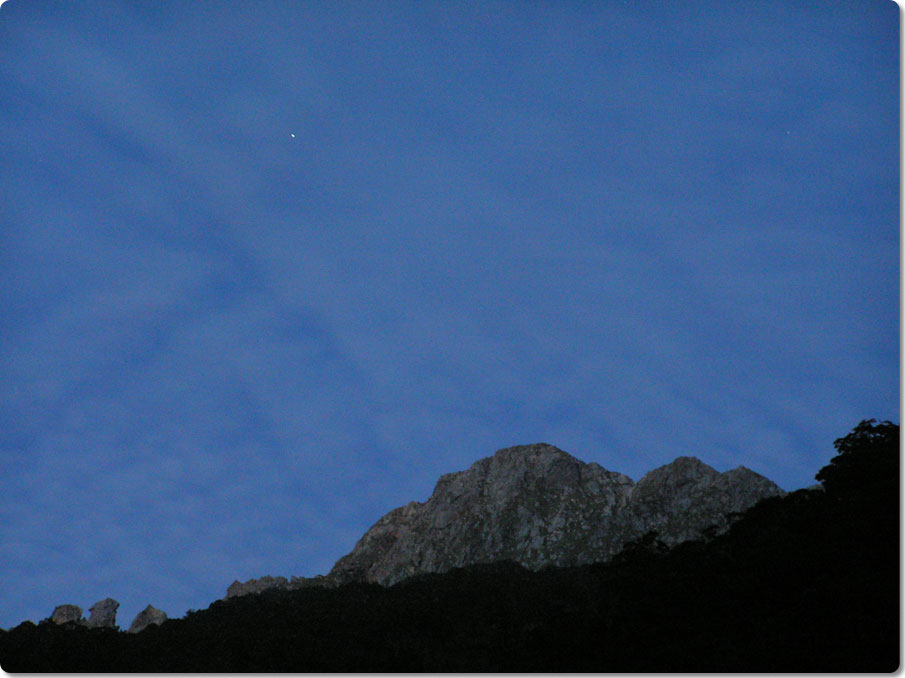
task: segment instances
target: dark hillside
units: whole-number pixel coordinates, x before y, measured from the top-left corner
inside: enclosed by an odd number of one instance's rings
[[[739,519],[728,533],[705,542],[688,542],[667,551],[652,535],[632,545],[611,563],[531,572],[514,563],[500,562],[410,578],[388,588],[372,584],[351,584],[336,588],[276,589],[213,603],[209,608],[133,635],[108,630],[26,623],[0,635],[0,663],[7,672],[199,671],[366,672],[388,671],[701,672],[889,672],[899,667],[899,618],[898,427],[888,423],[864,422],[835,445],[840,453],[818,475],[827,489],[800,491],[762,501]]]

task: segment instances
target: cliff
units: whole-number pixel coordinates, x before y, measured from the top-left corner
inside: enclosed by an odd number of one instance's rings
[[[782,490],[769,480],[744,467],[721,473],[693,457],[682,457],[643,476],[637,483],[624,474],[607,470],[595,463],[586,463],[547,443],[503,448],[492,456],[476,462],[467,470],[442,476],[427,502],[413,502],[384,514],[361,538],[350,553],[339,559],[327,576],[312,579],[268,577],[230,585],[227,598],[275,587],[298,588],[314,585],[333,586],[356,581],[389,585],[416,574],[438,573],[473,564],[509,560],[535,571],[547,566],[569,566],[608,561],[628,544],[655,530],[659,540],[670,546],[706,535],[711,536],[726,530],[733,515],[768,497],[783,494]]]

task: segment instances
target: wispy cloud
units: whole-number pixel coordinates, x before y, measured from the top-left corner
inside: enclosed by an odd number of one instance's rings
[[[3,6],[0,26],[0,219],[6,225],[0,242],[0,469],[6,478],[0,506],[0,581],[28,583],[3,588],[0,626],[45,617],[61,602],[88,605],[109,594],[121,601],[121,625],[150,602],[173,615],[208,604],[235,578],[324,572],[382,512],[429,495],[435,479],[505,445],[543,440],[635,478],[680,454],[694,454],[722,469],[745,464],[790,489],[806,485],[830,455],[831,441],[864,416],[898,416],[897,105],[894,16],[859,9],[713,5],[558,7],[343,6],[265,2],[256,7],[180,2],[145,8],[84,3],[63,9],[33,1]]]

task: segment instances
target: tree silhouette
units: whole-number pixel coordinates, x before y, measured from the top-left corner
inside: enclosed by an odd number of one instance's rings
[[[815,478],[822,483],[829,497],[850,504],[854,504],[863,509],[872,506],[887,513],[892,503],[898,503],[899,478],[899,426],[889,421],[878,422],[874,419],[862,420],[848,435],[833,442],[838,454],[816,474]]]

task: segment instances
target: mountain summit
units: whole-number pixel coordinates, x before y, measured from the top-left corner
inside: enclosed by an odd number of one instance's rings
[[[85,622],[77,605],[59,605],[48,619],[0,631],[0,663],[9,672],[217,672],[412,673],[891,672],[900,665],[899,546],[899,426],[865,419],[848,435],[833,442],[838,454],[816,474],[822,485],[785,494],[768,480],[742,467],[721,474],[694,457],[682,457],[645,475],[637,482],[543,444],[507,448],[461,472],[442,476],[426,502],[408,504],[382,517],[328,575],[311,579],[270,577],[230,586],[227,598],[173,620],[149,605],[127,632],[116,632],[112,612],[105,623]],[[92,620],[116,609],[117,602],[109,598],[92,606]]]
[[[682,457],[643,476],[637,483],[624,474],[607,470],[595,463],[585,463],[552,445],[540,443],[499,449],[493,456],[478,461],[466,470],[441,476],[427,502],[411,502],[384,515],[363,535],[350,553],[339,559],[326,577],[296,578],[269,577],[231,585],[226,597],[259,591],[273,586],[298,587],[318,584],[333,585],[359,581],[389,585],[415,574],[444,572],[456,567],[509,559],[533,570],[549,566],[569,566],[608,561],[626,545],[652,531],[668,546],[726,529],[732,513],[743,511],[761,499],[784,493],[771,481],[744,467],[721,473],[693,457]]]

